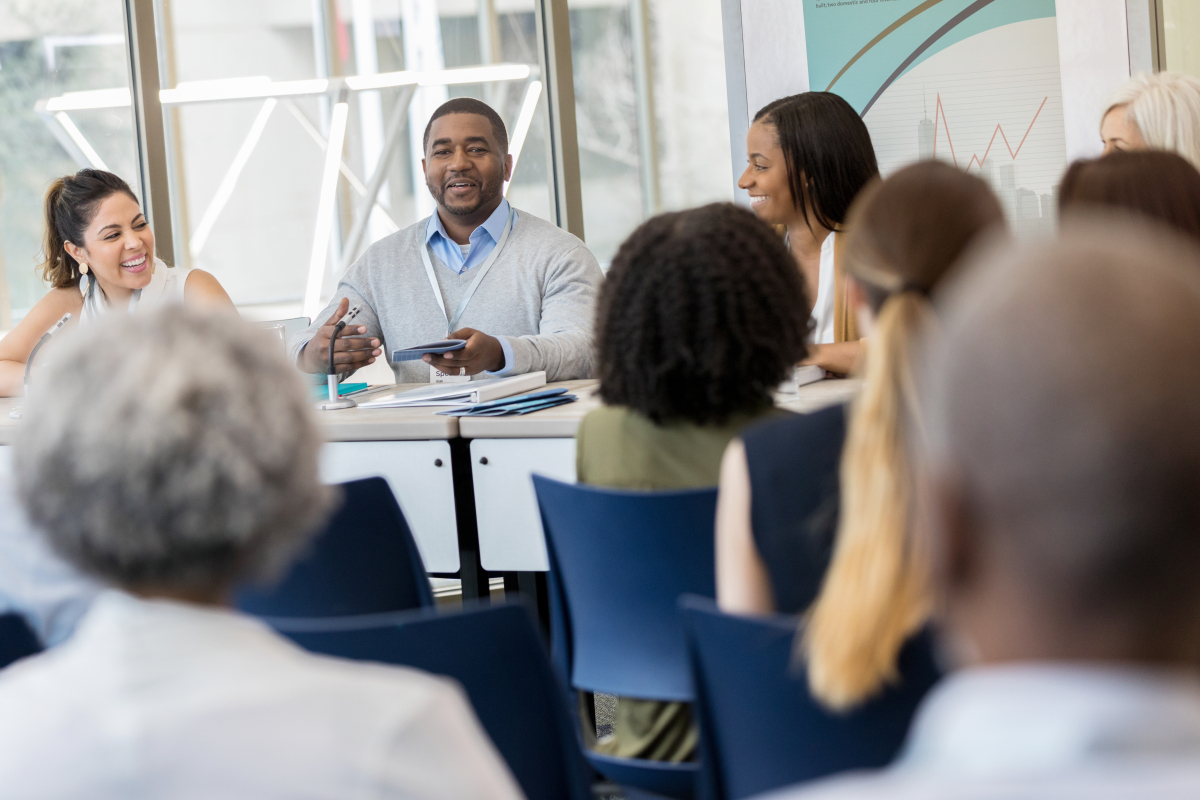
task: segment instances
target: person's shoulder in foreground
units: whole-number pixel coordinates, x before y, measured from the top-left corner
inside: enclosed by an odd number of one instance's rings
[[[948,800],[952,798],[1008,798],[1024,800],[1059,798],[1188,798],[1200,796],[1200,678],[1194,675],[1107,668],[1095,665],[1030,664],[970,668],[946,679],[923,704],[903,755],[894,766],[880,773],[853,773],[767,795],[770,800],[848,800],[864,798]]]
[[[33,529],[71,566],[113,588],[95,599],[73,637],[60,646],[0,672],[0,796],[63,800],[136,797],[379,798],[517,798],[520,792],[460,692],[441,679],[391,667],[344,662],[308,654],[264,625],[227,607],[239,587],[283,571],[311,540],[336,501],[337,491],[319,480],[321,437],[303,384],[268,336],[235,318],[185,307],[159,309],[147,315],[107,315],[86,332],[65,339],[32,388],[12,450],[17,498]]]
[[[146,792],[165,797],[214,797],[245,792],[260,798],[321,797],[518,798],[519,790],[478,725],[461,690],[453,682],[408,669],[328,658],[305,653],[255,620],[226,610],[107,592],[98,599],[73,638],[59,648],[20,662],[0,674],[0,783],[12,797],[114,797]]]
[[[1127,217],[1067,218],[1057,241],[994,246],[977,254],[943,296],[940,333],[925,340],[916,395],[922,419],[915,458],[934,593],[940,600],[940,627],[960,668],[924,700],[898,763],[874,776],[850,776],[779,793],[788,800],[891,798],[1200,798],[1200,586],[1194,575],[1200,556],[1200,404],[1200,247],[1178,233]],[[1113,381],[1111,364],[1138,362],[1138,381]]]

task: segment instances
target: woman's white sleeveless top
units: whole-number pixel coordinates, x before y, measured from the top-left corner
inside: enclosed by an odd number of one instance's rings
[[[127,311],[131,313],[154,310],[164,305],[183,303],[185,284],[191,269],[180,267],[169,267],[158,258],[153,261],[151,281],[147,286],[135,291],[129,301]],[[83,306],[80,316],[80,324],[88,324],[110,312],[112,308],[103,292],[89,275],[83,275],[80,282],[80,289],[83,296]]]
[[[835,342],[835,287],[836,273],[834,244],[837,233],[832,231],[823,242],[821,250],[818,285],[812,315],[814,325],[811,335],[811,343],[816,344],[829,344]]]

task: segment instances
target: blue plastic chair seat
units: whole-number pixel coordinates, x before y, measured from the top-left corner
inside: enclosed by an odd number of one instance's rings
[[[304,618],[382,613],[434,606],[434,601],[424,565],[407,522],[385,479],[376,477],[341,484],[342,502],[323,530],[276,586],[246,586],[237,593],[236,604],[241,611],[260,617]]]
[[[2,613],[0,617],[0,668],[5,667],[23,658],[39,653],[43,649],[37,637],[27,623],[24,617],[16,613]]]
[[[699,767],[695,762],[674,763],[615,757],[587,750],[584,755],[596,771],[616,783],[626,787],[636,787],[657,796],[669,798],[684,798],[693,796]]]
[[[716,489],[657,492],[626,491],[563,483],[535,475],[533,479],[543,520],[551,569],[548,584],[554,662],[565,683],[578,689],[653,700],[691,701],[694,694],[685,641],[676,605],[681,594],[715,595],[713,539]],[[698,766],[694,763],[672,764],[639,759],[621,759],[587,751],[586,756],[595,769],[619,784],[677,798],[692,797]]]

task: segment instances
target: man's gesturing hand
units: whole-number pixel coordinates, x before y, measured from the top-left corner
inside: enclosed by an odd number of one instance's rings
[[[382,354],[379,340],[350,335],[367,333],[366,327],[353,325],[348,325],[339,336],[335,344],[334,357],[335,369],[339,372],[350,372],[374,362],[376,357]],[[303,370],[310,373],[328,373],[329,345],[336,323],[349,311],[349,301],[344,297],[339,303],[336,311],[318,330],[314,338],[309,341],[301,352],[300,365]]]
[[[476,330],[465,327],[449,334],[446,338],[467,340],[464,349],[435,355],[429,354],[423,356],[423,360],[447,375],[474,375],[481,372],[500,370],[504,365],[504,356],[503,349],[498,339]],[[465,373],[460,373],[460,369],[465,369]]]

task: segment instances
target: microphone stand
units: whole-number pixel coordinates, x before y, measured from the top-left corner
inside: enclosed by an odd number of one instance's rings
[[[340,397],[338,392],[339,380],[334,364],[334,349],[337,338],[347,325],[347,320],[343,319],[336,324],[329,343],[328,370],[327,381],[329,397],[327,401],[317,406],[322,411],[354,408],[358,405],[355,400],[345,397]]]

